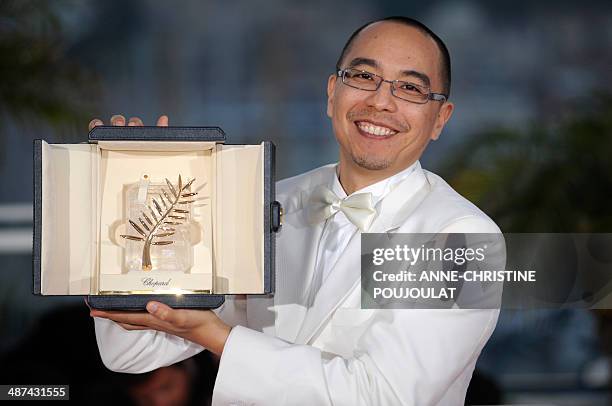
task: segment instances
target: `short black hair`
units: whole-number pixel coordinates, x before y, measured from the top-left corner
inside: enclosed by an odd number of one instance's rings
[[[395,22],[412,27],[427,35],[434,40],[441,54],[441,68],[443,92],[448,98],[450,96],[451,80],[451,64],[449,51],[442,39],[424,24],[412,18],[401,16],[393,16],[371,21],[358,28],[349,38],[342,51],[336,65],[336,71],[340,70],[342,63],[354,40],[362,30],[375,23],[388,21],[389,22]]]

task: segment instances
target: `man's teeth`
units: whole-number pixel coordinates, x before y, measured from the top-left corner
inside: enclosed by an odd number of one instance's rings
[[[364,122],[360,122],[357,124],[359,129],[367,133],[378,136],[387,136],[392,135],[396,133],[396,131],[390,129],[385,127],[373,125],[374,124]]]

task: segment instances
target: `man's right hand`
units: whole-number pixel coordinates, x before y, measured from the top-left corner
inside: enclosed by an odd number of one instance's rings
[[[131,117],[127,122],[123,115],[113,115],[110,119],[110,125],[115,126],[144,126],[143,121],[138,117]],[[158,118],[156,126],[167,127],[169,121],[168,116],[162,115]],[[95,118],[90,121],[89,126],[89,131],[95,127],[104,125],[103,121],[97,118]]]

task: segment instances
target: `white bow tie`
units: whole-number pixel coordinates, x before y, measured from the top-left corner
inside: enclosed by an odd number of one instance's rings
[[[311,224],[319,223],[336,214],[338,211],[342,211],[350,222],[357,226],[362,231],[366,231],[370,226],[376,214],[373,203],[373,198],[371,193],[358,193],[347,197],[343,199],[339,198],[334,192],[324,185],[319,185],[313,192],[310,197],[308,205],[308,218]]]

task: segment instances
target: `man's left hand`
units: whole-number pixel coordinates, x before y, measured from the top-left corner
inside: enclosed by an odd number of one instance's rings
[[[146,312],[106,311],[91,309],[90,316],[104,318],[114,321],[127,330],[143,330],[152,329],[177,336],[201,345],[210,351],[220,356],[230,332],[231,327],[226,324],[213,312],[208,310],[174,309],[160,302],[151,301],[146,305]]]

